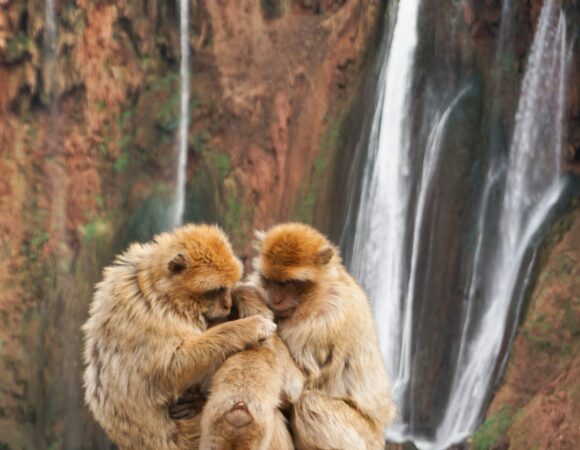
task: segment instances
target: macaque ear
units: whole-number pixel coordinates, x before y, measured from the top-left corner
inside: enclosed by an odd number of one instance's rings
[[[168,269],[171,274],[177,274],[182,272],[187,268],[187,264],[184,256],[180,253],[175,256],[168,264]]]
[[[333,257],[334,253],[333,249],[331,247],[327,247],[318,252],[318,253],[316,257],[316,263],[319,265],[327,265]]]

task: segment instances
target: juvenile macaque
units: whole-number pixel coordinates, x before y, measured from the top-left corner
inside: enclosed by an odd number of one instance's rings
[[[273,227],[269,232],[259,235],[257,245],[260,254],[254,260],[255,271],[252,281],[267,290],[269,305],[278,320],[278,333],[286,344],[295,362],[305,373],[306,379],[303,392],[292,410],[292,427],[296,447],[305,450],[330,449],[352,450],[357,449],[382,450],[384,446],[384,429],[394,418],[395,410],[390,394],[389,382],[381,359],[375,326],[366,295],[342,265],[338,250],[322,235],[311,227],[302,224],[290,223]]]
[[[213,376],[208,401],[204,408],[202,419],[201,450],[290,450],[294,448],[285,420],[280,408],[297,400],[302,390],[303,376],[294,363],[285,345],[279,337],[273,335],[261,345],[244,351],[228,358]],[[243,284],[233,291],[233,313],[242,318],[258,314],[272,319],[272,313],[265,304],[265,292],[260,288]]]
[[[260,342],[273,334],[276,327],[272,321],[262,316],[254,316],[209,326],[230,316],[232,304],[230,290],[241,277],[242,267],[223,232],[218,227],[203,225],[188,225],[169,233],[160,234],[150,243],[133,245],[104,270],[103,279],[97,286],[88,319],[83,328],[85,339],[84,359],[87,366],[84,374],[85,398],[93,415],[109,436],[122,449],[145,449],[168,450],[195,449],[199,444],[201,415],[197,414],[184,420],[171,420],[168,405],[176,403],[179,398],[205,391],[214,373],[228,357]]]

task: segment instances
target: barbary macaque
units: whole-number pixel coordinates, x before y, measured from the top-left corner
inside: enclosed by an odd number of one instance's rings
[[[296,448],[304,450],[333,449],[349,450],[358,449],[379,450],[384,448],[384,428],[394,420],[395,408],[391,398],[388,378],[380,355],[377,333],[367,297],[361,288],[343,267],[338,249],[316,230],[303,224],[289,223],[275,226],[266,233],[257,234],[258,240],[256,244],[259,253],[254,262],[255,272],[250,279],[267,291],[269,304],[277,319],[278,333],[286,344],[295,362],[305,373],[306,379],[303,392],[293,409],[291,422]]]
[[[232,309],[231,289],[241,278],[242,265],[234,255],[228,239],[218,227],[205,225],[187,225],[169,233],[162,233],[146,244],[133,244],[103,271],[103,280],[97,284],[88,319],[83,328],[85,339],[84,357],[86,368],[84,375],[85,399],[95,418],[114,442],[123,450],[140,449],[171,450],[195,449],[199,445],[201,413],[183,420],[171,420],[168,405],[176,403],[178,398],[206,390],[214,373],[228,357],[262,342],[275,332],[276,326],[270,319],[259,315],[212,325],[229,317]]]

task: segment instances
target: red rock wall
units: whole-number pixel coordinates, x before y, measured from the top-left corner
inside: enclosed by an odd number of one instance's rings
[[[145,239],[164,227],[173,191],[179,96],[179,31],[177,1],[56,0],[58,23],[56,87],[52,88],[45,38],[44,0],[0,0],[0,325],[0,448],[104,448],[107,444],[83,405],[80,377],[81,325],[84,320],[93,285],[102,267],[132,239]],[[316,203],[321,201],[315,186],[333,170],[326,162],[337,145],[336,120],[349,109],[383,13],[378,0],[316,1],[264,0],[217,1],[191,0],[191,37],[192,59],[188,171],[187,219],[220,222],[230,233],[239,253],[247,251],[252,229],[290,218],[312,219]]]

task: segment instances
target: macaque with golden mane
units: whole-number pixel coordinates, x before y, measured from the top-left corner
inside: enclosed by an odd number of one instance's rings
[[[103,271],[103,280],[97,284],[88,319],[83,328],[85,339],[84,360],[87,366],[84,375],[85,399],[94,417],[114,442],[123,450],[138,449],[173,450],[195,449],[199,445],[201,414],[182,420],[171,420],[168,406],[190,391],[206,391],[214,373],[228,357],[260,343],[275,332],[276,325],[268,318],[257,315],[209,326],[230,317],[232,307],[231,290],[241,277],[242,267],[224,233],[217,227],[205,225],[187,225],[169,233],[162,233],[146,244],[134,244]]]
[[[384,448],[384,428],[394,420],[395,408],[391,399],[389,383],[380,353],[375,325],[366,295],[342,265],[338,250],[319,232],[308,226],[296,223],[288,223],[273,227],[266,233],[258,234],[257,248],[260,252],[254,261],[253,282],[267,290],[268,302],[277,319],[278,333],[286,344],[295,362],[304,371],[306,379],[303,391],[293,410],[291,423],[296,447],[303,450],[333,449],[350,450],[360,449],[377,450]]]

